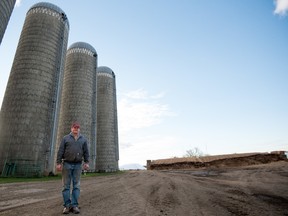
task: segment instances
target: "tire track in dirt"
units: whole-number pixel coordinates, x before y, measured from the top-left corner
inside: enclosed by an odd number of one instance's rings
[[[0,190],[1,194],[0,201],[0,215],[5,215],[7,211],[12,211],[14,212],[24,206],[33,205],[37,203],[43,202],[47,202],[47,200],[54,199],[58,197],[56,193],[58,188],[57,189],[58,182],[46,182],[43,188],[43,183],[39,182],[35,182],[33,183],[16,183],[6,184],[0,185]],[[25,212],[18,211],[21,215],[25,215]],[[49,189],[46,188],[49,187]],[[49,196],[46,195],[49,194]]]
[[[288,162],[277,163],[259,166],[243,167],[224,169],[186,171],[171,171],[167,172],[155,171],[130,171],[123,174],[95,177],[83,178],[81,181],[81,193],[79,201],[81,210],[81,215],[90,216],[162,216],[166,215],[171,216],[208,216],[219,215],[223,216],[238,215],[252,215],[271,216],[288,215]],[[63,209],[61,192],[62,188],[61,180],[49,182],[6,184],[0,184],[0,203],[2,208],[7,208],[0,211],[0,215],[11,216],[19,215],[26,216],[52,216],[61,215]],[[13,201],[15,201],[17,205],[13,206]],[[30,199],[31,202],[24,202]]]

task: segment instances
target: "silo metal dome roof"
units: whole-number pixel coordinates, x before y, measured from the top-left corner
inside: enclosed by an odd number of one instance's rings
[[[59,7],[51,3],[45,2],[40,2],[38,3],[37,3],[31,6],[29,10],[34,9],[32,8],[43,7],[48,8],[57,12],[63,15],[65,15],[66,19],[66,21],[69,27],[69,22],[64,11]]]
[[[104,66],[101,66],[97,67],[97,72],[107,73],[113,75],[114,75],[114,74],[113,70],[108,67]]]
[[[30,9],[38,7],[45,7],[53,10],[59,13],[64,13],[65,15],[65,13],[62,9],[55,5],[51,3],[45,2],[41,2],[34,4]]]
[[[94,47],[89,44],[85,42],[74,42],[76,43],[71,44],[69,48],[69,49],[76,48],[82,48],[87,49],[97,54],[96,49],[95,51]]]

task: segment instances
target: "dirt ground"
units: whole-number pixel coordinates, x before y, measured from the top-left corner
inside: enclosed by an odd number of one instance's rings
[[[83,178],[81,182],[80,209],[81,215],[90,216],[146,216],[160,216],[165,215],[182,216],[241,215],[273,216],[288,215],[288,161],[282,161],[273,163],[243,167],[194,170],[154,171],[128,171],[123,174],[97,177]],[[61,179],[49,182],[0,184],[0,215],[11,216],[19,215],[26,216],[62,215]]]

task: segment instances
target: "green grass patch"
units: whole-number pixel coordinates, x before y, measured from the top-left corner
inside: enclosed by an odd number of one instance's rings
[[[58,176],[41,177],[0,177],[0,184],[8,183],[25,182],[40,182],[44,181],[59,180],[61,179],[61,175],[56,175]]]
[[[59,173],[59,175],[43,177],[0,177],[0,184],[10,183],[25,182],[39,182],[55,180],[61,180],[62,177]],[[126,172],[124,171],[116,171],[118,172],[104,173],[95,173],[89,172],[85,174],[81,174],[81,178],[95,177],[102,176],[108,176],[122,174]]]
[[[91,177],[104,176],[108,176],[122,174],[126,172],[124,171],[118,171],[116,172],[103,172],[99,173],[87,172],[86,174],[82,174],[81,178]]]

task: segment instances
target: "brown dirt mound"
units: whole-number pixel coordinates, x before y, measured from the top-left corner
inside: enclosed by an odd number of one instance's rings
[[[287,159],[283,152],[277,152],[273,153],[253,153],[239,154],[221,155],[201,157],[179,158],[166,159],[162,159],[153,161],[148,161],[147,165],[147,169],[152,170],[161,170],[188,169],[216,167],[235,167],[253,165],[260,164],[264,164],[278,161],[287,160]]]

